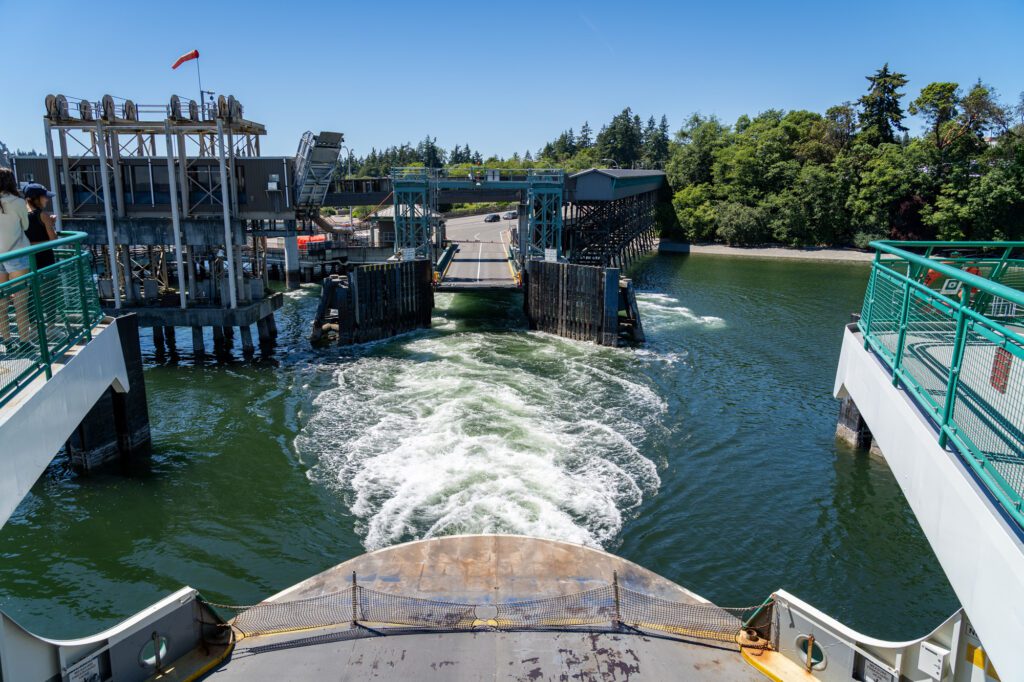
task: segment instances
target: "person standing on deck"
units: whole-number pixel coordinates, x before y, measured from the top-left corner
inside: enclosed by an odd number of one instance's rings
[[[0,167],[0,259],[7,253],[31,246],[26,232],[29,225],[26,201],[21,197],[13,171],[9,168]],[[19,346],[25,344],[30,326],[26,291],[20,291],[10,296],[0,297],[0,345],[3,353],[10,353]],[[29,271],[29,257],[12,258],[0,261],[0,285],[23,275]],[[8,307],[13,303],[19,341],[13,342],[8,314]]]
[[[45,186],[37,183],[31,183],[24,188],[23,193],[28,209],[28,216],[29,226],[26,232],[31,244],[36,245],[57,239],[55,228],[55,216],[46,210],[53,195]],[[36,267],[40,270],[55,263],[55,255],[52,249],[48,249],[36,253]]]

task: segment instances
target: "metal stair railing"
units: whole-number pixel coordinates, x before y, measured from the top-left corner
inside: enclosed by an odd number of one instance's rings
[[[53,363],[74,345],[91,338],[92,330],[103,318],[90,264],[90,253],[81,249],[87,236],[85,232],[62,232],[56,240],[1,254],[0,261],[24,258],[30,260],[27,273],[0,284],[0,407],[40,375],[51,376]],[[37,267],[37,254],[50,249],[54,252],[57,262],[42,268]]]

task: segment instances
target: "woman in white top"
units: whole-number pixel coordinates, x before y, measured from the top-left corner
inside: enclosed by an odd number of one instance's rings
[[[20,195],[15,177],[11,169],[0,166],[0,255],[30,246],[30,242],[26,234],[29,225],[26,201]],[[10,353],[15,345],[12,341],[8,312],[8,307],[13,303],[20,345],[24,345],[31,334],[27,298],[23,290],[9,297],[0,298],[0,352]],[[0,284],[24,275],[29,271],[30,266],[28,257],[0,260]]]

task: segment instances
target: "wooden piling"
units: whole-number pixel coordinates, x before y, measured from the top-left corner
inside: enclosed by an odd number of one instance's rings
[[[271,345],[273,341],[271,336],[268,322],[268,318],[264,318],[257,321],[257,331],[258,341],[261,347],[265,347]]]
[[[239,326],[239,331],[242,343],[243,356],[250,357],[255,353],[251,331],[251,327],[248,325]]]
[[[169,352],[173,354],[177,352],[176,343],[176,332],[174,326],[164,326],[163,328],[166,346]]]
[[[195,357],[202,358],[205,354],[205,345],[203,327],[199,326],[192,326],[191,331],[192,329],[193,352]]]
[[[155,353],[159,356],[164,355],[166,351],[165,346],[164,328],[161,326],[154,326],[152,329],[153,342]]]

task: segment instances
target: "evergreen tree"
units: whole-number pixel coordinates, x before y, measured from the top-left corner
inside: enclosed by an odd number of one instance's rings
[[[443,166],[445,162],[445,151],[436,145],[436,139],[428,135],[417,145],[416,152],[419,161],[429,168],[439,168]]]
[[[580,131],[577,141],[577,145],[579,149],[588,149],[593,145],[592,136],[592,131],[589,122],[585,121]],[[1022,93],[1021,98],[1022,104],[1022,108],[1024,108],[1024,93]]]
[[[642,156],[643,165],[648,168],[657,169],[663,169],[668,161],[670,140],[669,140],[667,119],[663,114],[660,125],[656,123],[653,115],[649,118],[643,131]]]
[[[599,133],[595,143],[599,154],[602,159],[611,159],[619,168],[629,168],[641,158],[641,152],[643,132],[641,119],[632,113],[631,109],[627,106],[620,114],[616,115],[608,125],[603,127]]]
[[[903,95],[899,90],[908,83],[905,74],[890,71],[887,63],[873,75],[866,77],[870,84],[868,92],[858,100],[861,107],[859,115],[862,139],[869,144],[876,146],[883,143],[896,143],[897,133],[908,130],[902,123],[904,114],[900,101]]]

